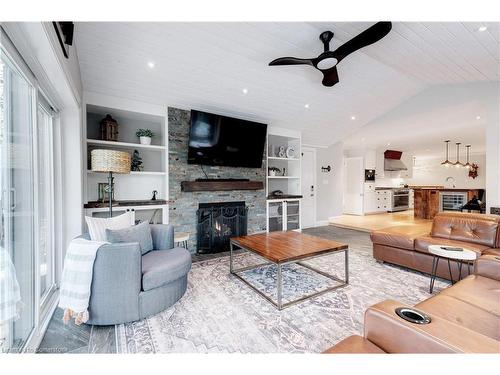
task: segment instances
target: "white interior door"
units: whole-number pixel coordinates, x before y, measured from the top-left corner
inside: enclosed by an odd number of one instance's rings
[[[362,157],[345,158],[344,185],[344,213],[346,214],[363,215],[363,191],[364,169],[364,162]]]
[[[312,227],[316,225],[316,150],[312,148],[302,148],[302,165],[301,188],[302,196],[303,194],[301,209],[302,215],[302,219],[301,223],[303,228]]]

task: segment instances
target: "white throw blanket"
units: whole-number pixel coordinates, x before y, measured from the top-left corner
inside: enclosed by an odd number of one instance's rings
[[[79,238],[71,241],[65,257],[64,266],[61,283],[59,306],[64,309],[64,315],[63,319],[66,324],[71,318],[75,317],[75,324],[79,325],[86,322],[89,318],[88,308],[89,304],[94,263],[98,249],[108,242],[92,241]]]

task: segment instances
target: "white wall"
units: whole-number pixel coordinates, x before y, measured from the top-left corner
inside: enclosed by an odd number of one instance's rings
[[[494,88],[494,94],[490,96],[489,103],[488,101],[486,137],[486,178],[487,212],[490,213],[490,207],[500,207],[500,99],[500,83]]]
[[[331,217],[342,215],[343,203],[343,144],[339,142],[327,148],[317,148],[317,156],[316,175],[317,185],[317,222],[325,222]],[[327,173],[321,171],[322,166],[327,167],[329,164],[332,168],[331,172]]]
[[[403,179],[404,182],[410,185],[442,185],[446,187],[452,187],[450,182],[446,182],[446,178],[451,177],[455,179],[454,185],[457,188],[484,189],[486,185],[486,156],[484,155],[471,155],[470,162],[475,163],[479,166],[478,171],[478,177],[474,179],[468,177],[468,172],[465,168],[445,167],[441,165],[442,158],[416,158],[412,178]]]

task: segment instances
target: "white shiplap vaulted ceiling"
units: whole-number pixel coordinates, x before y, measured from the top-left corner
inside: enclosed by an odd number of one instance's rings
[[[345,58],[338,66],[340,82],[331,88],[321,86],[321,73],[308,66],[268,67],[268,62],[280,56],[315,57],[323,50],[318,35],[328,28],[336,33],[331,45],[332,50],[372,24],[366,23],[84,23],[76,25],[76,42],[84,90],[168,106],[199,109],[261,121],[269,124],[303,131],[304,143],[328,145],[345,138],[360,128],[431,86],[500,80],[500,24],[488,24],[488,31],[478,32],[479,23],[393,23],[393,30],[384,39]],[[147,68],[148,61],[154,61],[155,69]],[[249,89],[246,95],[241,92],[243,88]]]

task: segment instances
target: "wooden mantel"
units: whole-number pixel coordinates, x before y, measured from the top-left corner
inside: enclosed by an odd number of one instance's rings
[[[243,190],[260,190],[264,188],[264,185],[262,181],[240,181],[236,180],[232,181],[226,181],[223,180],[219,181],[181,181],[181,191],[186,192],[214,191],[220,191]]]

